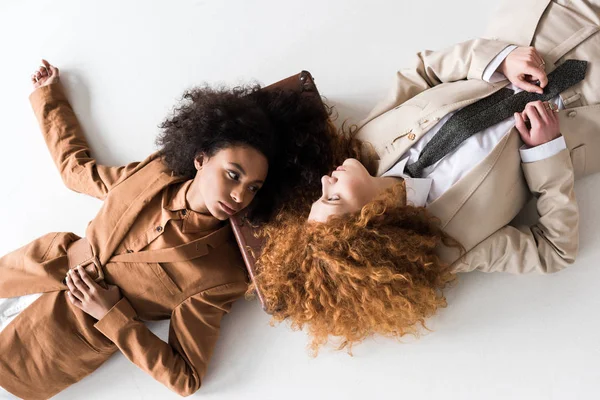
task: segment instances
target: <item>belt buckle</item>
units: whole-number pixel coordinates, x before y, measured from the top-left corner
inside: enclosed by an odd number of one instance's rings
[[[81,267],[89,273],[88,269],[85,267],[89,267],[91,265],[95,267],[95,273],[96,271],[97,277],[93,279],[95,280],[93,281],[99,282],[103,280],[104,280],[104,275],[102,267],[97,257],[95,256],[77,265],[77,267]]]

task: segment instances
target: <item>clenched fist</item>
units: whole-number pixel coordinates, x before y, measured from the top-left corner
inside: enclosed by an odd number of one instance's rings
[[[42,59],[42,64],[31,76],[31,82],[32,80],[34,90],[40,87],[49,85],[59,81],[59,70],[47,61]]]

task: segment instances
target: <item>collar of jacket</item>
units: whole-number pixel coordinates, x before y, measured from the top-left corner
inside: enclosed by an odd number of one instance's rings
[[[157,152],[139,164],[135,171],[121,183],[112,189],[106,198],[102,207],[96,217],[91,221],[86,230],[86,236],[101,264],[105,265],[130,229],[143,207],[149,203],[151,199],[167,186],[174,183],[183,181],[185,179],[173,175],[160,158]]]
[[[162,202],[161,204],[164,211],[177,214],[177,219],[183,219],[182,232],[187,234],[196,233],[204,231],[211,231],[218,227],[222,222],[210,214],[205,214],[192,210],[187,202],[186,195],[194,179],[189,180],[171,185],[163,193]],[[184,210],[186,211],[184,214],[180,213]]]

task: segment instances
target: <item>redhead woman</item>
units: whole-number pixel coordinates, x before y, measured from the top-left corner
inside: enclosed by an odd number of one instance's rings
[[[34,91],[29,98],[50,152],[65,184],[72,190],[103,200],[103,207],[87,227],[85,239],[70,233],[50,233],[0,259],[0,386],[7,398],[47,399],[91,373],[118,350],[132,362],[179,395],[189,395],[200,389],[219,331],[221,318],[247,289],[246,272],[227,219],[250,207],[250,219],[268,220],[268,213],[281,207],[276,199],[289,197],[290,182],[281,183],[277,177],[287,175],[291,182],[310,191],[313,178],[328,168],[326,157],[311,159],[297,142],[328,155],[331,151],[326,130],[328,119],[321,102],[306,101],[294,93],[282,91],[265,92],[256,87],[221,89],[202,87],[187,91],[171,116],[162,123],[158,152],[141,161],[118,167],[99,165],[93,157],[59,80],[59,69],[46,61],[32,76]],[[169,339],[167,344],[148,330],[143,321],[170,319]]]
[[[446,304],[444,292],[457,273],[471,271],[522,273],[554,273],[572,264],[577,256],[579,215],[573,187],[575,179],[600,171],[600,129],[600,88],[600,6],[591,2],[532,1],[515,16],[512,4],[499,11],[489,33],[494,39],[475,39],[440,51],[419,53],[415,69],[400,70],[390,97],[377,106],[361,124],[353,139],[368,143],[376,154],[354,151],[336,170],[322,178],[322,195],[310,206],[301,211],[279,215],[277,223],[265,230],[267,242],[258,261],[254,289],[259,289],[267,307],[277,321],[289,320],[295,328],[306,327],[312,338],[312,348],[316,350],[333,336],[341,339],[341,347],[354,344],[375,333],[398,338],[406,333],[418,334],[425,320]],[[539,220],[531,226],[513,226],[511,222],[530,198],[536,198]]]

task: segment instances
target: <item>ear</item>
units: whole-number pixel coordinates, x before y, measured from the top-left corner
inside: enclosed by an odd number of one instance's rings
[[[205,157],[204,153],[199,153],[194,159],[194,165],[196,169],[197,170],[201,170],[204,163]]]

